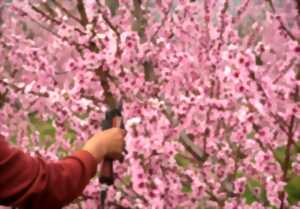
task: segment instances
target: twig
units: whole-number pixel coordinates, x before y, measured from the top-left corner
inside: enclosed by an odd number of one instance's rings
[[[183,144],[187,151],[192,154],[192,156],[200,162],[204,162],[206,159],[206,154],[196,145],[193,142],[190,138],[186,133],[184,129],[180,134],[179,138],[179,142]],[[169,104],[163,111],[163,112],[168,120],[169,120],[172,126],[175,127],[178,125],[178,120],[173,116],[174,114]],[[161,99],[160,97],[159,99]]]
[[[275,119],[275,121],[279,123],[280,128],[286,133],[288,132],[286,128],[288,128],[288,126],[285,122],[278,114],[273,114],[275,113],[270,112],[271,116]],[[264,89],[260,83],[259,82],[255,75],[255,72],[254,71],[250,71],[250,75],[249,73],[251,79],[255,82],[259,91],[261,91],[264,97],[269,100],[269,99]]]
[[[2,80],[0,80],[0,83],[13,89],[16,91],[20,91],[24,93],[25,93],[25,87],[19,87],[12,83],[5,82],[2,78]],[[41,97],[49,97],[49,94],[47,93],[42,93],[33,91],[29,91],[28,93]]]
[[[47,14],[32,4],[30,2],[30,5],[33,10],[41,15],[46,18],[46,19],[51,21],[59,25],[60,23],[61,25],[61,21],[59,21]]]
[[[184,131],[182,131],[180,135],[179,141],[183,144],[187,151],[188,150],[192,155],[192,156],[200,162],[201,162],[205,161],[206,157],[205,153],[201,150],[200,151],[199,147],[194,144]]]
[[[275,18],[278,20],[278,21],[281,27],[292,40],[297,40],[295,36],[292,33],[284,24],[281,17],[279,16]],[[271,8],[272,12],[275,14],[276,14],[276,10],[275,8],[272,0],[266,0]]]
[[[104,21],[108,26],[115,34],[117,38],[117,48],[116,55],[118,58],[121,54],[120,43],[120,32],[118,30],[117,26],[113,25],[113,24],[109,19],[104,13],[104,12],[101,11],[101,8],[105,7],[98,1],[96,1],[98,6],[100,7],[99,10],[100,13]]]
[[[229,7],[229,5],[228,0],[225,0],[224,3],[223,8],[222,8],[220,16],[222,17],[220,21],[221,21],[219,29],[220,30],[219,37],[220,41],[221,39],[221,43],[223,43],[224,39],[223,41],[223,35],[225,31],[225,26],[226,28],[225,23],[226,13]],[[220,49],[222,45],[220,44],[219,43],[218,49]]]
[[[150,39],[153,43],[154,41],[154,39],[159,32],[162,27],[164,26],[170,12],[173,4],[173,1],[171,1],[169,5],[168,9],[161,23],[157,29],[153,34]]]
[[[292,59],[289,64],[285,67],[286,68],[282,70],[282,71],[276,79],[273,79],[275,80],[271,83],[275,84],[290,70],[292,65],[294,64],[295,60],[296,59]]]
[[[48,28],[33,18],[29,16],[30,20],[37,24],[40,27],[46,31],[50,33],[58,38],[62,41],[65,41],[72,46],[74,46],[79,53],[81,54],[82,50],[81,47],[81,45],[77,43],[78,42],[72,41],[71,41],[65,37],[60,36],[59,34]],[[82,46],[86,46],[85,47],[87,46],[83,45]]]
[[[141,199],[144,203],[148,204],[150,203],[146,200],[148,199],[146,199],[141,195],[136,192],[133,188],[130,188],[130,190],[134,193],[137,198]],[[122,179],[118,176],[117,175],[117,179],[124,185],[126,185]],[[124,191],[123,191],[123,192],[127,193]]]
[[[79,23],[82,24],[81,20],[77,17],[74,15],[62,5],[58,2],[55,0],[53,0],[53,3],[66,14],[66,15],[74,20]]]

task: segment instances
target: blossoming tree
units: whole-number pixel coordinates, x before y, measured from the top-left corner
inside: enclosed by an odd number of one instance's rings
[[[117,177],[114,185],[110,187],[107,202],[107,208],[147,208],[151,209],[220,208],[232,209],[237,208],[299,208],[300,162],[300,44],[300,3],[296,0],[241,0],[143,0],[17,0],[5,1],[0,2],[0,63],[0,133],[29,152],[51,159],[62,157],[80,147],[84,141],[99,128],[104,112],[122,98],[124,103],[124,117],[127,133],[126,140],[127,155],[124,162],[114,164]],[[68,208],[97,208],[99,187],[96,179],[90,183],[81,197]]]

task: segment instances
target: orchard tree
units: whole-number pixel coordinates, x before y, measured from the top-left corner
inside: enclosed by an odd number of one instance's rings
[[[0,133],[13,143],[33,154],[53,160],[63,157],[79,148],[86,139],[99,129],[105,110],[115,106],[122,97],[124,108],[123,115],[127,132],[126,141],[127,154],[124,163],[115,163],[116,181],[110,188],[106,203],[108,208],[165,209],[207,208],[243,209],[252,208],[261,209],[265,208],[290,209],[300,208],[300,104],[300,3],[296,0],[155,0],[9,0],[0,2],[0,53]],[[99,203],[99,186],[96,177],[87,187],[83,195],[68,208],[96,208]]]

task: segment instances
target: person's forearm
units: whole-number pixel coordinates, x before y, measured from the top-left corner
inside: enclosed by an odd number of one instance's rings
[[[40,176],[41,180],[46,177],[47,181],[47,185],[40,191],[37,192],[41,194],[33,201],[35,207],[32,208],[38,208],[42,203],[46,204],[48,208],[59,208],[64,205],[68,204],[81,194],[83,190],[88,183],[91,178],[95,175],[97,166],[97,162],[91,154],[86,151],[82,150],[77,152],[70,156],[60,161],[52,163],[45,164],[44,173]],[[43,202],[39,202],[40,199]]]
[[[53,209],[58,208],[70,202],[80,194],[90,179],[96,172],[97,162],[93,156],[86,151],[80,151],[69,157],[57,162],[47,163],[41,159],[33,158],[17,149],[10,148],[7,143],[2,139],[0,139],[0,184],[1,188],[0,193],[0,204],[9,205],[16,205],[22,208],[41,208],[41,204],[44,209],[49,208]]]
[[[34,158],[17,149],[10,148],[3,138],[0,139],[0,204],[20,206],[21,208],[25,208],[36,209],[34,208],[53,209],[59,208],[75,199],[82,191],[96,171],[97,163],[101,162],[106,157],[113,159],[120,159],[125,145],[124,139],[125,131],[119,128],[113,128],[97,133],[89,139],[83,147],[83,150],[79,151],[68,157],[60,161],[48,163],[39,158]]]

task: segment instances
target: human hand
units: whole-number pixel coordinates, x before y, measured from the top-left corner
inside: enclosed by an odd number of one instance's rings
[[[117,128],[111,128],[100,132],[98,132],[91,138],[87,141],[83,148],[83,150],[85,150],[89,152],[98,162],[101,162],[103,159],[105,157],[113,160],[122,158],[122,152],[124,151],[125,143],[124,139],[125,135],[125,131],[123,129]]]

